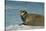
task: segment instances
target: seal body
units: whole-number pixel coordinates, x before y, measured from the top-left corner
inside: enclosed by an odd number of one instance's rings
[[[24,23],[23,24],[27,25],[38,26],[44,26],[44,16],[39,15],[35,14],[29,14],[25,11],[22,11],[20,17],[21,15],[21,18]]]

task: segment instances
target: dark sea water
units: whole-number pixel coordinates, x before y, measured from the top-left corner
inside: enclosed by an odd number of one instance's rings
[[[19,10],[12,9],[14,10],[11,9],[9,10],[7,10],[6,13],[6,24],[7,26],[11,25],[18,24],[22,23],[22,21],[19,14]]]

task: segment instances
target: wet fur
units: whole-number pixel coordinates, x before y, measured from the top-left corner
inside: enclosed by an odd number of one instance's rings
[[[24,23],[22,24],[27,25],[38,26],[44,26],[44,16],[39,15],[35,14],[30,14],[26,13],[22,16],[21,17],[21,18]],[[26,11],[25,10],[25,12],[26,12]]]

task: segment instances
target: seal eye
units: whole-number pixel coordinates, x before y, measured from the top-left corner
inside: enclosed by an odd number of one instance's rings
[[[20,15],[24,16],[25,15],[28,13],[24,10],[25,11],[20,11]]]
[[[24,12],[24,11],[23,10],[23,12]]]
[[[22,17],[25,13],[23,10],[21,13]]]
[[[26,11],[21,11],[24,13]]]

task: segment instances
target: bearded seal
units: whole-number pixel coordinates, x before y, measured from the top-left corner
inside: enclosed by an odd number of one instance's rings
[[[44,16],[43,16],[36,14],[29,14],[27,11],[23,10],[24,11],[21,10],[20,14],[21,18],[24,23],[22,24],[26,25],[37,26],[44,26]]]

